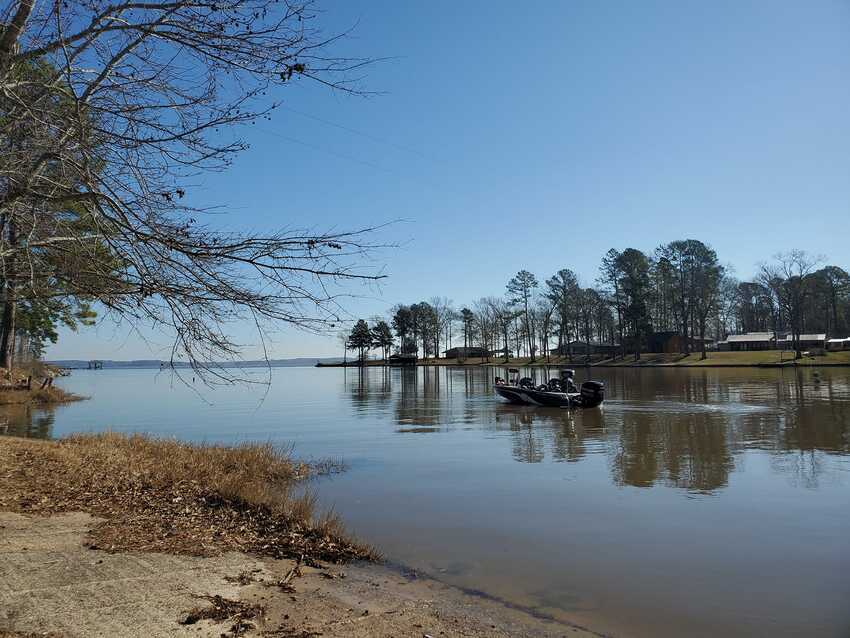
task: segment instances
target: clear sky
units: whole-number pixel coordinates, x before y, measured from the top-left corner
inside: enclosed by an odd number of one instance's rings
[[[253,145],[229,173],[212,176],[190,194],[202,201],[228,204],[228,224],[249,229],[301,226],[344,229],[402,219],[378,238],[402,245],[374,256],[390,277],[379,290],[353,286],[352,315],[382,314],[393,304],[446,295],[459,306],[484,295],[503,295],[505,282],[522,267],[544,278],[565,266],[577,271],[586,286],[594,281],[602,254],[611,247],[648,250],[673,239],[696,238],[712,245],[740,279],[751,276],[757,263],[784,249],[799,248],[827,256],[831,262],[850,269],[850,3],[845,1],[487,2],[342,2],[324,2],[321,21],[331,33],[358,24],[339,52],[394,59],[371,67],[363,86],[384,94],[363,100],[305,84],[282,93],[288,110],[244,133]],[[153,347],[121,325],[106,323],[78,334],[64,333],[48,358],[166,358],[165,339],[152,334]],[[337,340],[281,328],[273,337],[272,357],[339,355]],[[247,327],[235,335],[247,344],[257,342]],[[257,356],[257,348],[247,347],[246,358]]]

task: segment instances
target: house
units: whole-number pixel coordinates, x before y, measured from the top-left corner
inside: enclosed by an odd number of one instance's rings
[[[649,334],[646,338],[646,352],[657,353],[679,353],[684,352],[684,340],[678,331],[660,331]],[[702,349],[703,341],[707,350],[711,350],[715,349],[715,340],[707,337],[703,339],[697,336],[688,336],[688,342],[690,346],[690,351],[698,351]]]
[[[415,365],[417,361],[417,357],[416,354],[400,354],[396,353],[389,357],[389,364],[393,366]]]
[[[801,349],[820,348],[825,348],[826,342],[826,334],[801,334],[799,337],[799,346]],[[788,334],[778,340],[778,345],[784,349],[790,350],[794,349],[793,338],[791,334]]]
[[[682,343],[682,339],[678,331],[659,331],[649,334],[646,338],[646,344],[647,352],[656,353],[667,353],[680,352],[683,350]]]
[[[613,344],[575,340],[556,348],[552,349],[551,354],[558,356],[567,356],[572,352],[573,356],[585,356],[593,354],[614,355],[620,350],[620,346]]]
[[[488,352],[485,348],[477,347],[454,347],[444,351],[444,357],[448,359],[480,358],[488,357]]]
[[[831,351],[844,350],[850,350],[850,337],[845,338],[831,338],[826,341],[826,349]]]
[[[776,349],[777,343],[773,332],[752,332],[743,334],[729,335],[725,341],[718,344],[718,350],[741,351],[766,350]]]

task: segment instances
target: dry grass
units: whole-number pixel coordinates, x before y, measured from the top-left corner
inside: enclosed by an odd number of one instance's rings
[[[60,388],[54,386],[42,389],[36,387],[31,390],[21,389],[12,389],[0,390],[0,405],[9,405],[32,404],[43,405],[65,403],[82,400],[85,398],[65,391]]]
[[[72,394],[52,385],[53,380],[57,375],[57,369],[37,361],[17,367],[10,371],[0,367],[0,405],[26,405],[30,404],[43,405],[72,402],[84,399],[84,397]]]
[[[35,441],[8,438],[0,440],[0,509],[31,513],[51,513],[63,511],[85,511],[107,520],[92,532],[92,545],[105,550],[142,550],[203,555],[210,555],[230,550],[246,551],[262,555],[336,561],[375,557],[372,551],[345,538],[338,520],[332,515],[315,514],[315,497],[302,483],[317,472],[317,467],[294,461],[288,452],[266,444],[248,444],[232,447],[190,444],[136,435],[105,434],[77,435],[57,441]]]

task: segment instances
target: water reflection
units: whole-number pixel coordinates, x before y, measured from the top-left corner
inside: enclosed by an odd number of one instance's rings
[[[55,420],[55,407],[36,408],[30,405],[2,405],[0,409],[0,435],[5,435],[32,438],[46,439],[51,437]]]
[[[398,436],[447,433],[470,427],[495,435],[507,434],[509,456],[520,463],[578,462],[590,455],[605,455],[610,479],[617,486],[648,487],[662,485],[708,494],[726,488],[746,449],[770,452],[770,467],[794,485],[815,489],[828,473],[831,480],[842,480],[846,473],[834,471],[837,457],[850,453],[850,377],[845,370],[685,369],[593,369],[589,374],[606,382],[606,401],[602,409],[580,410],[534,408],[506,405],[492,393],[492,379],[508,372],[498,367],[433,367],[405,368],[370,367],[341,369],[342,395],[350,405],[350,417],[390,422]],[[20,406],[0,406],[0,434],[44,438],[52,436],[55,410]],[[554,369],[524,369],[523,374],[542,381],[558,374]]]
[[[615,635],[654,636],[847,635],[850,558],[847,541],[850,502],[850,370],[713,369],[595,369],[590,374],[606,383],[607,399],[601,410],[538,409],[507,405],[493,394],[491,381],[505,369],[471,367],[398,369],[371,367],[367,369],[274,369],[272,386],[218,388],[206,403],[192,391],[151,370],[81,372],[61,380],[63,388],[92,398],[52,411],[13,407],[0,414],[5,432],[29,436],[61,436],[72,432],[109,429],[208,442],[268,441],[294,445],[298,456],[343,458],[350,470],[316,486],[322,504],[336,509],[356,535],[375,543],[392,560],[446,580]],[[522,372],[541,381],[557,373],[538,368]]]
[[[346,371],[345,388],[356,414],[388,412],[402,435],[446,432],[464,424],[476,423],[486,431],[510,432],[510,454],[518,463],[577,462],[593,452],[607,454],[612,482],[621,486],[649,487],[663,485],[709,494],[726,487],[739,455],[748,448],[773,452],[772,468],[796,484],[813,488],[829,465],[828,456],[850,452],[850,382],[847,375],[804,371],[724,370],[592,370],[592,377],[605,380],[607,401],[602,409],[588,411],[521,407],[503,403],[492,394],[491,379],[506,372],[496,368],[425,367],[414,369],[372,368]],[[542,380],[556,373],[543,369],[529,369],[522,373]]]

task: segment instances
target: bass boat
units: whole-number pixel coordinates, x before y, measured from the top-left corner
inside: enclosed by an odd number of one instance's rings
[[[535,385],[531,378],[519,378],[519,369],[509,369],[509,377],[507,381],[497,377],[494,386],[495,393],[514,404],[553,407],[595,408],[601,405],[604,399],[604,383],[597,381],[584,381],[579,391],[570,391],[574,386],[572,382],[573,370],[561,370],[561,378],[552,378],[547,384]]]

